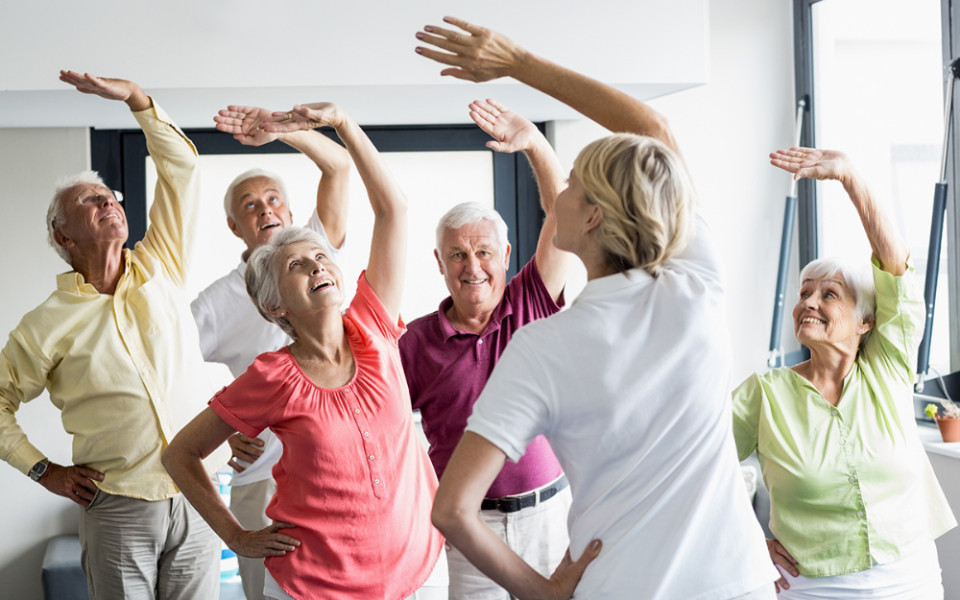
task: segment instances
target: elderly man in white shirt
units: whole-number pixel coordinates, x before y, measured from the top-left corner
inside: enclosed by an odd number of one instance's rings
[[[280,328],[262,318],[247,293],[244,281],[247,257],[257,248],[271,239],[274,234],[293,222],[284,185],[278,176],[260,169],[253,169],[238,176],[227,189],[224,200],[227,224],[231,231],[245,242],[246,248],[237,267],[202,291],[190,306],[199,329],[201,350],[206,361],[226,364],[235,378],[243,373],[259,354],[286,346],[292,341]],[[340,248],[344,242],[349,200],[349,153],[317,130],[301,131],[279,134],[257,129],[255,135],[235,134],[236,139],[246,145],[257,146],[279,140],[300,151],[315,163],[322,173],[317,189],[316,207],[305,225],[327,239],[334,261],[341,263]],[[265,430],[258,438],[249,438],[237,432],[229,441],[233,455],[229,464],[235,471],[231,484],[231,511],[244,528],[259,529],[270,525],[265,510],[276,489],[271,470],[282,454],[282,446],[270,430]],[[263,598],[264,560],[238,557],[241,580],[246,597],[250,600]],[[231,106],[215,118],[221,130],[233,129],[223,126],[224,120],[256,116],[270,111],[254,107]]]

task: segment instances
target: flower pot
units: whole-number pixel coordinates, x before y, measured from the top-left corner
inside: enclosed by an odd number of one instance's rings
[[[937,417],[936,420],[941,433],[942,438],[944,442],[960,442],[960,418],[945,418]]]

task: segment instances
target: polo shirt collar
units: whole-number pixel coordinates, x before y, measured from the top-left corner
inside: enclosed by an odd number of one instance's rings
[[[506,290],[504,296],[493,311],[490,319],[480,335],[471,332],[456,330],[445,314],[453,304],[452,296],[449,296],[440,303],[438,310],[438,318],[441,332],[445,342],[456,335],[473,335],[478,337],[482,337],[499,330],[502,322],[505,318],[513,314],[512,304],[507,301]]]
[[[654,279],[649,273],[642,269],[630,269],[630,270],[590,280],[577,297],[574,303],[584,300],[588,301],[595,298],[601,298],[613,293],[629,288],[643,288],[653,283]]]

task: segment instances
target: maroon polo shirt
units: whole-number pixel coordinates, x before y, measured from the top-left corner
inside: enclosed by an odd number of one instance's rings
[[[511,337],[524,324],[559,312],[562,304],[562,296],[559,304],[552,299],[537,269],[534,256],[507,285],[504,295],[483,332],[478,334],[455,329],[445,315],[453,302],[449,295],[440,305],[439,310],[408,323],[407,333],[400,339],[401,358],[409,389],[413,408],[420,410],[425,434],[431,446],[428,454],[439,478],[442,474],[465,429],[474,404]],[[517,463],[507,462],[485,496],[491,498],[514,495],[536,489],[557,478],[562,470],[546,439],[539,435],[529,444],[523,457]]]

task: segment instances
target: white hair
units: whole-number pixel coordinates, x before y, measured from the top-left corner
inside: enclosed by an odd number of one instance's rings
[[[838,274],[849,289],[853,292],[855,299],[855,316],[862,321],[875,321],[876,302],[875,297],[875,287],[872,273],[867,269],[854,266],[838,257],[827,257],[812,261],[803,268],[800,274],[800,282],[810,279],[823,279]]]
[[[288,197],[284,182],[279,176],[272,172],[258,168],[254,168],[238,175],[229,185],[226,190],[224,197],[224,209],[227,216],[231,218],[236,219],[234,212],[234,193],[236,188],[247,180],[258,177],[262,177],[270,179],[276,183],[286,202]]]
[[[494,225],[497,242],[502,253],[505,253],[508,243],[508,229],[506,223],[497,211],[477,202],[463,202],[448,210],[440,219],[436,229],[436,250],[441,253],[442,238],[444,231],[448,229],[457,229],[465,225],[476,223],[482,220],[490,221]]]
[[[70,255],[66,248],[57,243],[54,232],[65,224],[65,220],[62,210],[62,200],[64,195],[73,188],[79,185],[98,185],[107,187],[98,172],[91,170],[87,170],[79,173],[61,178],[55,185],[54,193],[47,210],[46,223],[49,243],[61,258],[72,266]]]
[[[245,283],[248,294],[262,316],[268,321],[276,324],[293,339],[298,339],[297,333],[286,318],[273,316],[270,312],[281,305],[279,286],[280,269],[277,260],[279,253],[287,246],[302,242],[311,242],[323,248],[329,248],[323,237],[314,230],[293,226],[285,228],[278,232],[266,243],[254,250],[246,262]]]

